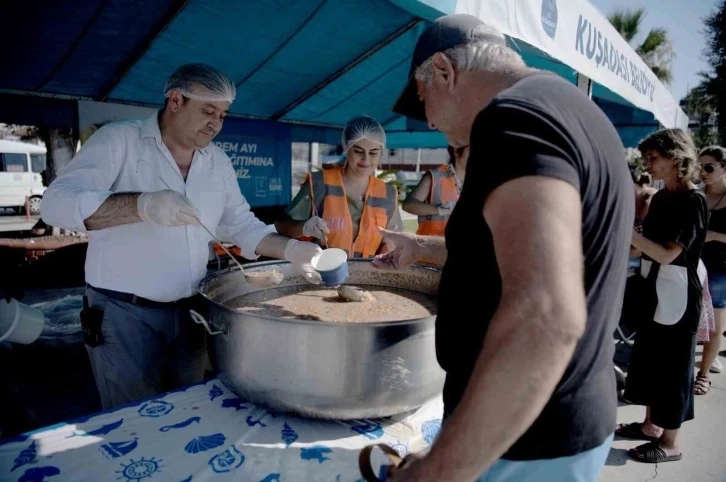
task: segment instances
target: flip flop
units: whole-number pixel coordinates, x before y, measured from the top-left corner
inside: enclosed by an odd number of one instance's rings
[[[642,423],[635,422],[628,424],[620,424],[615,432],[615,436],[635,440],[641,440],[653,442],[658,440],[658,438],[644,434],[642,430]]]
[[[682,454],[668,456],[658,445],[657,442],[651,442],[637,447],[628,451],[628,455],[635,460],[644,463],[660,463],[672,461],[678,461],[682,459]]]

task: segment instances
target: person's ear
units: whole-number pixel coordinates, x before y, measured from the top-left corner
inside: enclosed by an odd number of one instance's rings
[[[176,90],[172,90],[169,95],[168,102],[169,109],[173,112],[178,112],[181,108],[184,102],[184,98],[182,94]]]
[[[432,60],[433,75],[434,79],[438,79],[445,84],[448,90],[452,90],[456,79],[456,71],[451,61],[447,56],[440,52],[438,52],[433,55]]]

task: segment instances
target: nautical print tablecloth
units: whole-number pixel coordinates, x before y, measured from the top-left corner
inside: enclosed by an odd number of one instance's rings
[[[443,407],[440,397],[411,413],[376,420],[340,421],[320,421],[271,412],[240,399],[216,379],[133,405],[72,422],[57,425],[0,442],[0,481],[39,482],[85,481],[154,482],[248,481],[253,482],[361,482],[357,459],[360,449],[369,444],[385,443],[393,447],[402,455],[427,449],[440,428]],[[373,467],[380,468],[387,461],[381,454],[374,458]]]

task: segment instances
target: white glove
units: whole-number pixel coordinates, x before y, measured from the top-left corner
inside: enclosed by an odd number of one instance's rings
[[[306,221],[303,227],[303,235],[307,237],[313,237],[318,239],[325,240],[325,234],[328,234],[330,231],[326,223],[322,218],[315,216]]]
[[[295,239],[290,239],[287,244],[284,253],[285,260],[289,261],[298,272],[304,276],[306,280],[312,284],[321,284],[322,280],[319,274],[312,266],[311,262],[314,257],[322,253],[322,249],[317,245],[313,243],[300,241]]]
[[[139,196],[137,204],[138,213],[143,221],[165,226],[199,225],[198,219],[200,214],[187,197],[173,190],[168,189],[152,192],[144,192]]]

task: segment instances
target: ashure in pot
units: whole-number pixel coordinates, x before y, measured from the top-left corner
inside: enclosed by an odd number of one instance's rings
[[[213,361],[223,383],[243,399],[266,405],[273,410],[293,412],[308,417],[343,420],[389,416],[415,409],[441,393],[445,375],[436,361],[434,335],[434,315],[409,320],[353,323],[342,320],[331,322],[275,317],[249,311],[238,311],[226,305],[241,296],[266,290],[239,282],[238,274],[229,269],[214,274],[202,281],[198,290],[206,298],[209,311],[206,321],[195,315],[197,321],[206,324],[213,340],[211,349]],[[349,277],[346,283],[366,290],[385,287],[409,290],[436,296],[441,271],[433,268],[416,266],[400,271],[382,271],[372,267],[369,260],[351,259],[348,263]],[[245,271],[276,269],[283,272],[284,280],[276,289],[308,285],[287,262],[271,261],[246,265]]]

